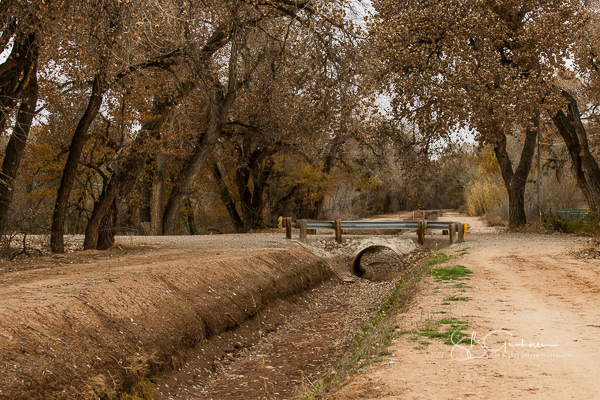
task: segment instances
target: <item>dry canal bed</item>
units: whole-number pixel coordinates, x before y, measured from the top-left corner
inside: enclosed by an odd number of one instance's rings
[[[0,264],[0,399],[67,399],[90,398],[118,399],[123,390],[130,390],[150,376],[158,399],[181,398],[290,398],[331,368],[348,349],[358,329],[366,324],[391,293],[397,280],[373,282],[352,277],[347,269],[352,255],[360,246],[388,244],[401,253],[415,249],[411,240],[390,237],[368,244],[352,239],[340,246],[316,237],[311,248],[284,239],[279,232],[271,234],[229,235],[197,237],[121,238],[121,245],[107,252],[81,252]]]

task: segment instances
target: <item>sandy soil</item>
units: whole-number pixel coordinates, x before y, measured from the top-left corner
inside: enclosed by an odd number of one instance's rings
[[[469,281],[436,282],[431,276],[427,279],[412,308],[406,314],[397,316],[398,337],[390,348],[391,355],[345,382],[339,389],[329,395],[328,399],[497,399],[520,398],[553,399],[597,399],[600,388],[600,349],[598,337],[600,333],[600,263],[598,251],[590,248],[595,241],[575,236],[493,232],[494,228],[485,228],[477,221],[460,217],[460,221],[471,222],[473,234],[465,243],[448,248],[445,252],[454,255],[447,265],[460,264],[473,271]],[[463,341],[455,346],[443,344],[442,339],[432,339],[401,331],[416,331],[428,327],[440,327],[437,321],[452,317],[465,321],[471,326],[465,332],[479,342],[472,346]],[[468,297],[470,301],[448,301],[449,296]],[[461,283],[469,288],[456,288]]]

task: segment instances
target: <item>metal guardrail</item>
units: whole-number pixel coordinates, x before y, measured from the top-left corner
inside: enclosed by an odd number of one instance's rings
[[[445,231],[449,236],[450,244],[453,244],[456,236],[459,243],[463,241],[465,235],[470,235],[470,228],[469,224],[463,224],[459,222],[451,221],[432,221],[430,220],[404,221],[316,221],[302,220],[294,221],[289,217],[279,217],[279,227],[286,229],[286,238],[292,239],[292,229],[300,229],[300,240],[306,242],[308,232],[318,230],[334,230],[337,243],[342,243],[342,232],[356,230],[417,230],[418,244],[425,245],[425,236],[427,230],[438,230]]]
[[[419,221],[341,221],[341,229],[350,230],[369,230],[378,229],[401,230],[417,230]],[[307,221],[306,229],[314,229],[318,230],[327,229],[334,229],[334,221]],[[459,223],[455,221],[427,221],[427,230],[449,230],[450,224]],[[297,229],[297,221],[292,221],[292,228]]]

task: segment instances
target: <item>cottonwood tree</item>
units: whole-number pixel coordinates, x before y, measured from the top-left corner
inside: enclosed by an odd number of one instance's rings
[[[278,9],[283,8],[295,15],[298,10],[295,5],[281,4],[275,8],[274,3],[262,7],[249,5],[241,2],[224,6],[212,15],[208,10],[203,19],[213,21],[208,29],[192,31],[198,36],[189,38],[190,43],[195,43],[197,50],[189,59],[187,76],[179,79],[182,90],[178,89],[167,101],[159,100],[154,105],[163,104],[160,108],[164,113],[155,108],[148,124],[144,123],[136,137],[127,158],[118,165],[118,171],[111,178],[105,190],[96,205],[86,231],[85,249],[98,247],[98,232],[102,219],[106,217],[117,194],[121,197],[129,192],[143,168],[148,155],[146,147],[149,138],[160,136],[162,126],[184,99],[193,94],[195,90],[203,90],[208,101],[206,124],[203,130],[198,134],[191,153],[184,162],[181,170],[176,177],[177,181],[171,192],[163,216],[163,224],[165,233],[173,232],[179,219],[184,197],[219,137],[227,112],[252,71],[252,63],[243,64],[253,58],[242,58],[240,53],[246,49],[244,41],[248,33],[264,29],[259,23],[287,14]],[[257,61],[260,57],[260,51],[249,54]],[[276,14],[271,14],[271,10],[276,10]],[[263,12],[263,8],[270,12]]]
[[[240,14],[246,13],[246,19],[240,22],[231,43],[232,51],[229,66],[227,86],[223,85],[215,99],[210,104],[216,112],[207,119],[206,127],[197,138],[190,156],[184,162],[168,198],[163,217],[163,230],[165,234],[173,234],[181,217],[181,210],[185,196],[214,147],[227,119],[227,113],[234,110],[233,106],[242,88],[246,91],[249,83],[257,79],[271,79],[264,75],[260,75],[261,69],[268,65],[275,73],[292,58],[300,56],[298,43],[303,44],[310,54],[318,53],[323,54],[321,64],[317,65],[315,60],[308,60],[313,63],[296,70],[302,79],[317,83],[321,92],[332,91],[307,74],[320,68],[326,70],[332,67],[326,59],[334,54],[331,42],[339,40],[331,31],[339,29],[343,21],[341,10],[343,5],[329,3],[317,13],[312,2],[280,2],[276,1],[249,7],[239,7]],[[299,95],[299,86],[294,84],[294,79],[288,76],[277,85],[291,85]],[[299,111],[298,104],[288,103],[293,106],[286,112],[293,115]],[[215,76],[211,81],[219,83],[219,76]],[[324,107],[328,105],[322,100],[319,106]],[[308,107],[304,112],[311,112]],[[305,85],[304,90],[310,90]],[[317,72],[320,77],[324,74]],[[273,86],[272,91],[278,90]]]
[[[220,195],[237,230],[243,231],[264,226],[263,216],[265,188],[275,169],[279,179],[285,171],[278,168],[283,164],[275,162],[275,158],[290,157],[294,153],[314,165],[313,178],[318,181],[325,181],[350,134],[348,126],[357,123],[360,113],[359,93],[365,94],[356,80],[362,71],[352,61],[359,58],[355,35],[331,25],[324,26],[315,34],[307,37],[307,31],[283,23],[278,37],[273,33],[265,41],[266,59],[240,97],[224,130],[223,154],[230,154],[214,165],[214,173]],[[296,209],[311,211],[304,216],[320,215],[325,191],[315,188],[310,196],[303,193],[307,186],[303,179],[292,179],[295,183],[284,192],[269,190],[269,203],[279,206],[267,213],[273,222],[273,212],[278,212],[285,203],[296,202],[300,196],[309,201]],[[230,189],[226,184],[229,175],[235,183]],[[307,40],[316,35],[317,41]]]
[[[557,71],[565,70],[564,60],[572,46],[571,32],[579,27],[581,22],[580,4],[575,1],[540,1],[526,2],[517,0],[489,1],[451,1],[431,2],[416,0],[398,3],[388,0],[374,1],[377,12],[373,20],[372,30],[374,41],[383,54],[382,64],[389,73],[387,79],[394,91],[394,106],[399,116],[414,119],[423,133],[429,138],[446,137],[460,126],[468,126],[477,130],[479,142],[493,144],[510,199],[509,226],[520,227],[526,223],[523,195],[531,163],[536,135],[536,122],[543,106],[556,102],[557,90],[550,84]],[[516,170],[505,149],[505,135],[523,134],[525,146]]]
[[[600,168],[590,144],[589,128],[597,124],[597,114],[596,110],[600,94],[600,35],[598,11],[598,6],[587,2],[579,11],[585,16],[585,24],[575,33],[575,45],[573,49],[574,67],[577,74],[567,71],[559,76],[565,80],[559,81],[557,85],[561,89],[562,105],[558,110],[551,110],[551,117],[560,135],[566,144],[572,163],[572,167],[577,183],[595,216],[600,216]],[[582,119],[580,108],[583,108],[588,118],[587,124]]]
[[[64,252],[63,238],[65,217],[70,196],[77,172],[90,127],[97,117],[105,98],[118,96],[120,91],[135,91],[140,90],[127,83],[123,84],[123,80],[130,79],[133,73],[152,68],[165,69],[182,61],[182,56],[186,49],[181,40],[159,26],[174,26],[186,17],[186,9],[167,2],[160,5],[150,2],[107,1],[95,3],[83,2],[65,17],[66,31],[59,42],[53,45],[57,48],[53,62],[60,62],[63,66],[61,79],[68,77],[69,85],[61,85],[64,91],[71,90],[72,86],[89,87],[89,98],[74,130],[56,199],[52,220],[51,237],[51,247],[53,252]],[[161,79],[160,75],[155,75],[157,82]],[[171,12],[162,15],[169,7]],[[90,22],[82,24],[81,20]]]

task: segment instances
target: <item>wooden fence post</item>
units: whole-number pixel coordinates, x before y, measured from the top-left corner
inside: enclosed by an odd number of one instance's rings
[[[300,232],[300,241],[302,241],[304,243],[308,242],[307,241],[307,220],[303,219],[297,221],[297,228],[299,228]]]
[[[449,224],[449,239],[450,245],[454,244],[455,240],[455,237],[457,232],[457,228],[456,223],[451,223],[453,224]]]
[[[292,218],[290,217],[285,217],[283,221],[286,231],[286,238],[288,239],[292,239]]]
[[[457,242],[459,243],[463,243],[464,241],[464,224],[462,223],[458,223],[458,238]]]
[[[417,235],[418,237],[418,244],[421,245],[425,245],[425,241],[426,221],[422,220],[419,220],[418,223]]]
[[[341,220],[335,220],[334,223],[334,228],[336,241],[338,244],[342,244],[342,237]]]

